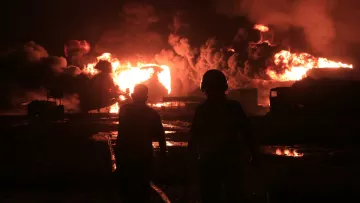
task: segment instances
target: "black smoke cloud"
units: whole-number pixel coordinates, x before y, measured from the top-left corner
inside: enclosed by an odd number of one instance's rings
[[[83,65],[85,61],[83,61],[87,53],[88,54],[90,51],[90,45],[87,41],[83,40],[71,40],[66,43],[65,42],[64,49],[65,57],[67,57],[67,62],[68,60],[70,64],[76,66],[82,66],[82,63]]]
[[[5,54],[1,58],[1,67],[6,69],[1,76],[1,86],[5,89],[2,92],[3,96],[1,97],[0,104],[2,109],[10,109],[17,108],[23,104],[29,102],[29,99],[43,99],[46,95],[46,88],[54,87],[58,85],[59,79],[58,75],[66,71],[67,63],[66,59],[62,57],[50,56],[44,47],[33,42],[28,42],[22,46],[14,48],[13,50]],[[69,109],[74,106],[69,105]],[[76,72],[77,68],[72,71]]]
[[[10,52],[2,56],[1,61],[1,67],[6,69],[1,76],[1,86],[3,87],[2,96],[0,100],[0,109],[18,109],[32,100],[37,99],[41,100],[46,98],[46,91],[50,89],[55,89],[63,91],[65,95],[63,102],[67,110],[79,110],[79,103],[81,108],[87,101],[81,98],[93,98],[103,90],[96,92],[91,88],[94,79],[88,76],[82,69],[74,65],[68,66],[67,61],[64,57],[50,56],[44,47],[34,42],[28,42],[22,46],[15,48]],[[111,78],[106,78],[100,87],[107,90],[109,86],[114,86],[113,82]],[[109,66],[108,62],[103,62],[96,66],[100,71],[106,72],[103,66]],[[88,52],[83,49],[77,49],[77,52]],[[67,46],[69,51],[71,47],[74,51],[74,47]],[[85,43],[78,41],[80,45]],[[101,76],[104,74],[98,74]]]
[[[243,28],[234,33],[234,39],[231,43],[233,48],[240,43],[240,48],[234,53],[228,51],[228,47],[215,36],[209,38],[199,47],[192,45],[191,40],[184,34],[186,29],[191,29],[188,22],[184,22],[183,15],[175,15],[172,28],[174,28],[168,37],[168,42],[172,49],[164,49],[159,53],[155,55],[155,60],[159,63],[171,66],[172,80],[174,84],[173,90],[178,94],[183,95],[190,94],[199,89],[199,85],[203,74],[210,69],[219,69],[223,71],[227,77],[230,89],[247,88],[260,88],[260,103],[266,104],[268,99],[268,94],[269,88],[279,85],[279,83],[271,80],[265,73],[268,66],[272,65],[270,59],[274,50],[266,44],[253,45],[256,43],[250,43],[248,35],[249,31],[247,31]]]
[[[100,54],[109,52],[121,59],[138,60],[151,60],[151,55],[161,50],[165,45],[163,38],[160,34],[149,28],[159,21],[154,7],[148,4],[135,2],[125,4],[121,9],[117,24],[110,29],[105,30],[94,48],[94,52]]]

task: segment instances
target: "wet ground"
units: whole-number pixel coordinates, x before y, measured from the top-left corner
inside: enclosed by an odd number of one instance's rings
[[[119,202],[112,172],[115,168],[112,147],[117,136],[117,115],[103,115],[97,114],[88,116],[73,115],[63,121],[49,122],[30,122],[24,117],[13,117],[1,118],[1,132],[2,140],[0,145],[2,165],[0,170],[2,188],[7,188],[3,193],[1,202]],[[289,122],[267,118],[253,118],[252,122],[256,130],[262,154],[261,170],[255,170],[247,163],[247,156],[244,156],[244,170],[238,173],[243,174],[243,189],[241,193],[244,198],[253,202],[265,202],[268,194],[271,202],[299,202],[313,200],[325,201],[332,200],[342,201],[353,198],[360,190],[359,178],[360,161],[358,138],[350,135],[358,135],[355,123],[346,122],[346,128],[341,127],[338,121],[333,123],[320,119],[303,126],[304,121],[293,119]],[[186,169],[186,163],[185,149],[189,136],[187,132],[190,125],[189,119],[166,118],[163,122],[166,133],[168,152],[167,164],[165,169],[155,165],[156,174],[153,181],[153,202],[163,202],[166,197],[172,202],[190,202],[184,200],[184,194],[191,194],[189,199],[196,199],[196,190],[189,186],[187,179],[190,173]],[[157,142],[152,145],[157,149]]]

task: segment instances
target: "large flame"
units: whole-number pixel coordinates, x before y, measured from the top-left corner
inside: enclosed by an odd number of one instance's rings
[[[293,81],[300,80],[306,76],[307,71],[314,68],[353,68],[352,64],[344,64],[346,63],[332,61],[325,58],[318,58],[307,53],[292,53],[286,50],[282,50],[274,55],[274,62],[276,66],[281,67],[282,70],[286,70],[279,73],[271,69],[267,69],[267,75],[269,75],[272,79],[280,81]],[[256,24],[253,29],[259,30],[261,35],[261,40],[257,43],[263,43],[265,42],[271,45],[271,41],[265,39],[265,33],[269,32],[270,28],[265,25],[260,24]]]
[[[291,53],[285,49],[274,55],[274,62],[276,66],[280,66],[285,69],[285,73],[278,74],[272,70],[268,70],[267,73],[272,79],[283,81],[290,81],[299,80],[305,77],[307,72],[311,69],[316,68],[353,68],[352,64],[344,64],[346,63],[332,61],[325,58],[318,58],[311,55],[307,53]]]
[[[101,60],[105,60],[110,62],[112,66],[112,77],[115,84],[125,93],[128,88],[131,94],[136,84],[142,83],[148,80],[156,73],[158,77],[159,82],[166,88],[169,95],[171,91],[171,80],[170,69],[167,65],[149,64],[138,62],[136,66],[133,66],[130,62],[122,63],[116,58],[112,57],[110,53],[105,53],[98,57],[96,62],[87,64],[84,70],[85,73],[92,75],[96,75],[99,71],[95,69],[95,65]],[[119,109],[118,102],[110,107],[110,113],[117,113]],[[120,100],[124,100],[124,98],[120,98]]]

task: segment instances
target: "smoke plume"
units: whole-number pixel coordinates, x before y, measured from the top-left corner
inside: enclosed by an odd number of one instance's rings
[[[187,33],[186,30],[189,29],[189,22],[184,22],[183,15],[176,14],[174,18],[172,28],[173,28],[168,38],[168,42],[172,49],[165,49],[155,55],[155,59],[158,63],[167,65],[171,67],[173,90],[176,94],[183,95],[190,94],[195,91],[199,90],[199,86],[203,74],[210,69],[219,69],[227,76],[230,90],[231,89],[259,87],[265,89],[265,93],[262,100],[267,100],[268,94],[268,90],[272,85],[273,81],[266,81],[267,77],[263,72],[266,68],[266,56],[264,60],[264,64],[255,65],[264,58],[261,53],[255,60],[242,61],[243,56],[237,53],[229,52],[227,48],[214,37],[208,39],[199,47],[194,47],[188,37],[181,34],[182,33]],[[246,37],[243,31],[234,34],[236,41],[244,41],[241,36]],[[256,69],[257,66],[262,68]],[[180,29],[184,32],[179,32]]]
[[[329,56],[339,56],[344,60],[348,60],[343,57],[351,53],[351,46],[355,43],[360,43],[359,35],[360,31],[357,25],[357,20],[360,16],[359,9],[354,0],[319,0],[315,1],[309,0],[296,0],[294,1],[282,0],[217,0],[217,12],[231,17],[238,16],[246,16],[255,23],[267,24],[273,26],[280,31],[289,31],[291,27],[301,28],[307,42],[311,48],[308,52]],[[302,39],[297,37],[297,40]]]
[[[67,61],[64,57],[50,56],[44,47],[31,41],[19,47],[15,48],[1,57],[1,68],[7,68],[6,74],[1,74],[1,85],[4,89],[3,94],[0,100],[0,105],[1,109],[19,109],[32,100],[41,100],[46,99],[46,89],[58,89],[64,91],[64,97],[63,101],[66,109],[70,109],[77,110],[78,101],[76,88],[84,84],[80,79],[81,72],[80,68],[73,66],[67,66]]]
[[[135,2],[133,3],[127,3],[122,7],[120,12],[119,23],[104,32],[94,49],[96,53],[100,54],[108,52],[120,57],[123,59],[136,60],[151,60],[149,56],[153,55],[155,53],[160,51],[165,45],[160,34],[149,29],[151,26],[159,20],[155,12],[155,8],[149,4]]]
[[[77,66],[81,66],[84,62],[84,56],[90,52],[90,45],[87,41],[83,40],[82,41],[76,40],[69,40],[64,46],[64,51],[65,55],[70,63],[71,64]]]

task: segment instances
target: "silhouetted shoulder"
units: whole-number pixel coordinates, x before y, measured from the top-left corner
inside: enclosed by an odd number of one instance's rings
[[[245,119],[247,116],[245,112],[242,107],[242,106],[238,101],[232,100],[228,100],[227,103],[227,107],[229,110],[229,111],[234,113],[238,116],[240,116],[240,118]]]
[[[234,100],[229,100],[231,99],[227,100],[227,105],[231,107],[236,109],[241,108],[242,110],[242,106],[238,101]]]
[[[198,104],[196,108],[194,109],[197,110],[198,110],[204,107],[206,102],[201,102],[203,103]]]
[[[204,110],[204,108],[205,110],[207,105],[206,101],[205,101],[201,103],[195,108],[195,112],[200,112]]]
[[[154,109],[148,106],[147,105],[147,110],[149,114],[150,114],[155,118],[160,118],[160,116],[158,112]]]
[[[123,104],[120,109],[119,114],[119,116],[121,116],[125,115],[128,110],[132,108],[132,104]]]
[[[130,104],[132,103],[126,103],[128,104],[123,104],[121,107],[125,109],[129,108],[134,105]]]

